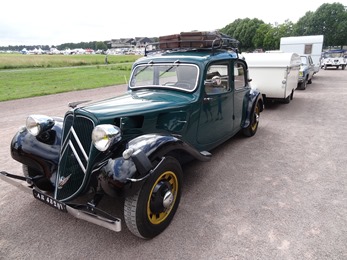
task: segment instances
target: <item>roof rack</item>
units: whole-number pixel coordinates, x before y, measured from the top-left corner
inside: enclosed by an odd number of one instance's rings
[[[149,43],[145,48],[145,56],[150,53],[181,51],[195,51],[208,50],[213,52],[216,50],[231,50],[235,52],[238,52],[239,41],[229,36],[216,31],[194,31],[192,32],[182,32],[179,34],[168,35],[159,37],[159,42]]]

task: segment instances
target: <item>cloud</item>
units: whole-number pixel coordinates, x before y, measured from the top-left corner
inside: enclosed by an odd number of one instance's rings
[[[210,2],[179,0],[172,2],[135,0],[131,1],[81,1],[62,0],[58,1],[40,0],[27,1],[18,0],[16,1],[6,1],[1,4],[2,13],[0,17],[0,46],[27,44],[25,45],[57,45],[70,42],[95,41],[105,41],[118,38],[141,37],[152,37],[177,33],[183,31],[220,29],[239,18],[257,18],[267,23],[283,23],[287,18],[294,23],[308,11],[315,11],[322,3],[333,3],[335,0],[326,0],[304,1],[294,0],[286,2],[274,2],[269,0],[257,1],[244,1],[238,2],[230,1]],[[347,0],[343,0],[342,4],[347,5]]]

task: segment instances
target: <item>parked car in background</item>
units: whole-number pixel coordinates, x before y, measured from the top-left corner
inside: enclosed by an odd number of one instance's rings
[[[323,56],[321,62],[321,67],[325,70],[329,67],[333,67],[337,69],[338,69],[340,66],[343,71],[345,69],[347,61],[346,57],[347,51],[345,50],[330,50],[328,51],[323,53]]]
[[[310,55],[300,55],[301,59],[301,63],[299,73],[298,85],[297,89],[304,90],[306,89],[307,85],[312,83],[312,79],[315,72],[314,64],[312,59]]]

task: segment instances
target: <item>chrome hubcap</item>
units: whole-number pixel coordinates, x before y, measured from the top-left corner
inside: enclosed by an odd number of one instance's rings
[[[170,207],[172,205],[174,198],[173,193],[171,191],[167,191],[164,196],[163,201],[163,205],[166,209]]]
[[[257,124],[259,121],[259,116],[256,112],[255,117]]]

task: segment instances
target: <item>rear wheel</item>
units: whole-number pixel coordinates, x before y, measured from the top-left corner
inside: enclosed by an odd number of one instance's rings
[[[299,85],[298,89],[301,90],[305,90],[307,86],[307,83],[306,78],[303,82],[299,83]]]
[[[167,157],[155,171],[145,182],[140,190],[136,194],[125,199],[124,212],[124,216],[126,224],[130,231],[136,236],[147,239],[155,237],[165,230],[172,220],[180,202],[182,177],[183,173],[179,163],[174,157]]]
[[[287,97],[283,99],[282,98],[282,103],[287,104],[289,104],[291,100],[289,95],[288,97]]]
[[[258,127],[260,114],[261,109],[260,108],[260,104],[258,101],[257,103],[252,114],[250,119],[250,123],[248,127],[243,129],[243,134],[248,137],[249,137],[253,136],[256,132]]]

